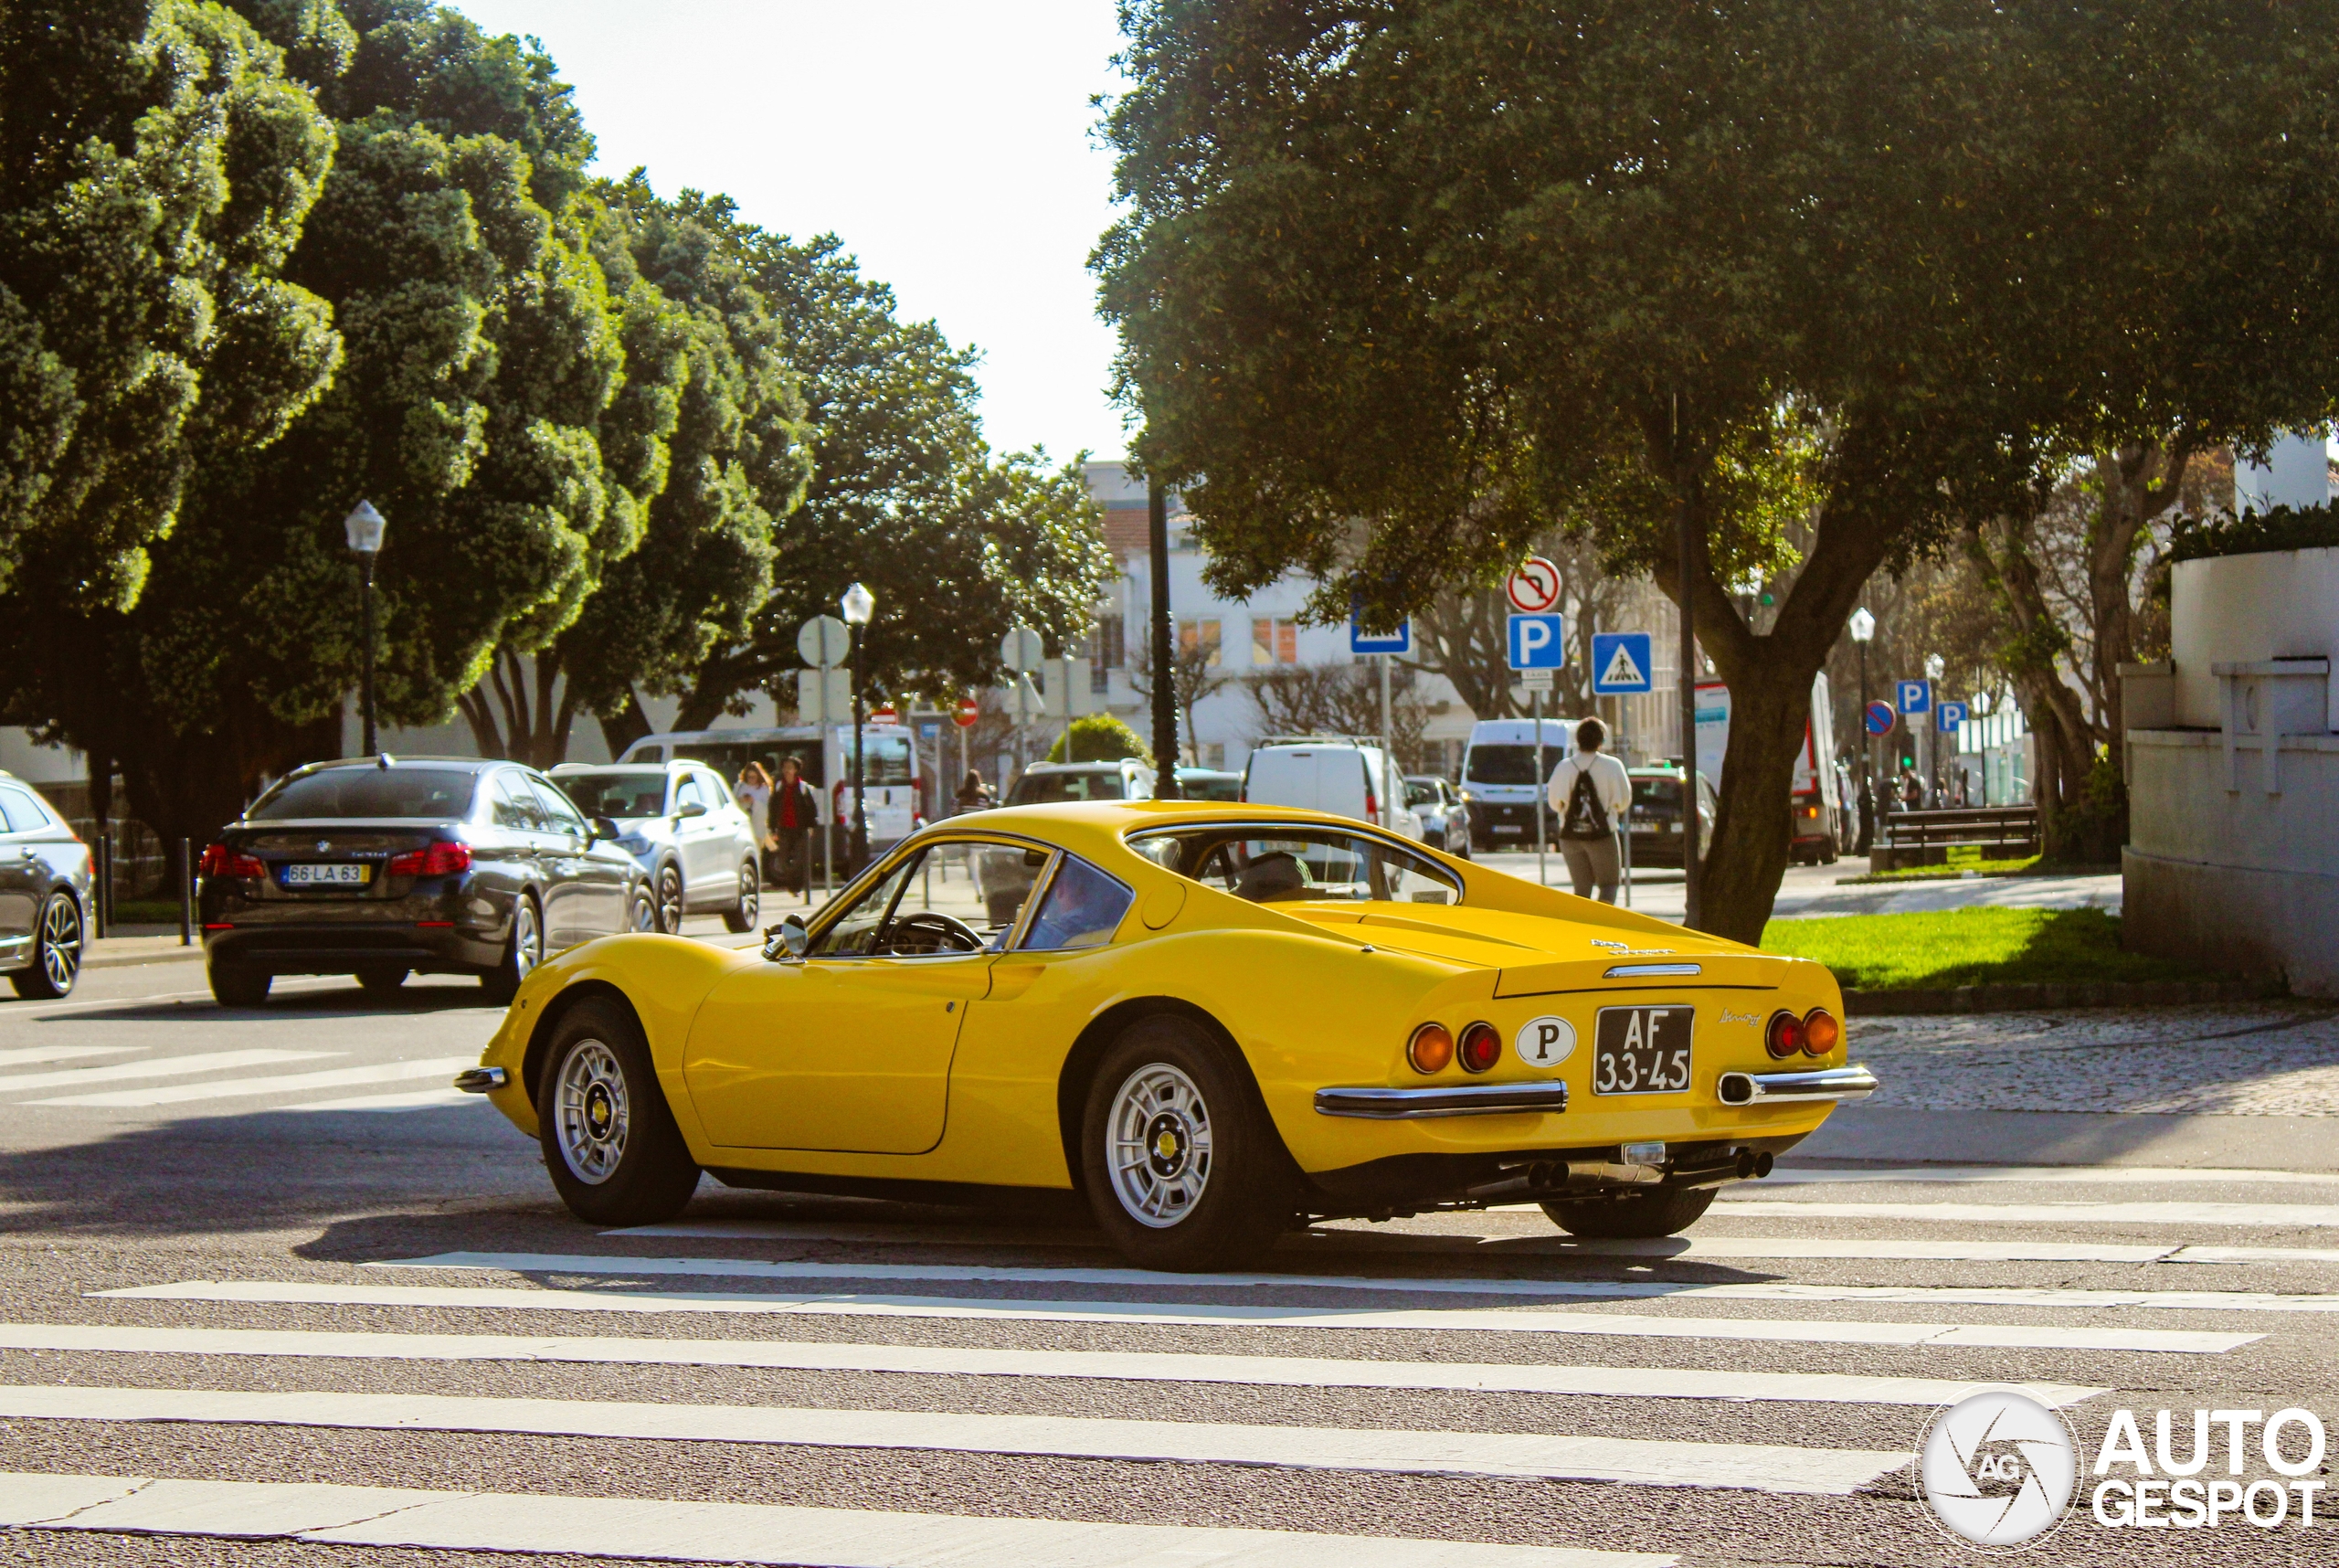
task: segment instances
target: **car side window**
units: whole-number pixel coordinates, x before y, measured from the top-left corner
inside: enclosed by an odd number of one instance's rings
[[[731,789],[714,775],[703,773],[697,776],[701,794],[711,812],[721,813],[736,808]]]
[[[1062,861],[1039,907],[1018,945],[1019,951],[1070,950],[1103,946],[1110,941],[1135,899],[1133,889],[1083,860],[1067,854]]]
[[[492,814],[496,825],[515,831],[534,832],[547,831],[541,808],[521,775],[507,772],[497,776],[492,800]]]
[[[532,789],[552,832],[568,833],[580,838],[587,836],[588,830],[577,808],[557,788],[542,780],[531,779],[526,781]]]
[[[19,832],[41,830],[49,826],[47,815],[28,790],[11,785],[0,785],[0,832]]]
[[[678,812],[688,804],[709,805],[701,791],[699,776],[694,773],[685,773],[675,780],[673,794],[673,810]]]

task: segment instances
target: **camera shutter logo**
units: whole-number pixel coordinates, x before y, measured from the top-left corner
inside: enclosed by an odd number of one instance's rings
[[[2045,1534],[2064,1518],[2075,1487],[2077,1469],[2075,1445],[2069,1426],[2059,1414],[2026,1394],[2009,1390],[1986,1390],[1969,1396],[1939,1414],[1927,1431],[1919,1457],[1921,1491],[1936,1517],[1953,1533],[1979,1546],[2021,1546]]]

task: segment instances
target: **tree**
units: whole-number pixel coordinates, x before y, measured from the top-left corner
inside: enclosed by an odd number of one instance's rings
[[[1416,614],[1416,668],[1445,678],[1476,718],[1494,719],[1525,715],[1526,706],[1517,699],[1518,673],[1508,666],[1508,620],[1513,609],[1499,584],[1466,582],[1440,589]],[[1550,535],[1534,542],[1530,551],[1551,561],[1560,573],[1560,594],[1554,607],[1563,615],[1572,646],[1567,664],[1554,673],[1553,712],[1593,712],[1592,637],[1614,629],[1634,587],[1634,580],[1612,571],[1590,542]]]
[[[1369,662],[1360,662],[1347,664],[1279,665],[1252,673],[1245,683],[1262,715],[1265,734],[1371,736],[1382,735],[1380,671]],[[1426,771],[1424,735],[1429,716],[1429,706],[1421,695],[1416,667],[1392,661],[1388,731],[1391,750],[1405,771]]]
[[[1147,419],[1138,461],[1186,494],[1219,591],[1235,597],[1295,567],[1320,577],[1326,614],[1358,594],[1384,620],[1517,561],[1546,518],[1593,538],[1612,569],[1646,574],[1694,614],[1702,648],[1733,692],[1733,727],[1701,923],[1737,939],[1759,938],[1786,859],[1790,777],[1813,682],[1872,574],[1945,546],[1965,519],[2008,513],[2042,474],[2153,429],[2240,430],[2316,421],[2334,403],[2334,304],[2315,279],[2334,237],[2328,54],[2315,43],[2335,9],[2142,1],[2099,8],[1936,0],[1813,8],[1774,0],[1684,9],[1525,0],[1439,0],[1362,9],[1246,0],[1134,0],[1123,9],[1133,88],[1107,119],[1127,212],[1098,249],[1105,307],[1122,331],[1117,390]],[[1730,590],[1750,576],[1778,584],[1776,611],[1752,624]],[[1809,546],[1791,553],[1785,525],[1800,518]]]
[[[1180,721],[1185,758],[1181,765],[1199,766],[1199,754],[1194,727],[1194,712],[1200,702],[1225,688],[1237,678],[1221,666],[1219,644],[1196,637],[1180,642],[1170,654],[1170,677],[1172,702]],[[1132,692],[1150,705],[1153,690],[1153,651],[1149,635],[1131,649],[1127,677]]]
[[[1074,719],[1045,756],[1049,762],[1113,761],[1131,757],[1150,765],[1152,760],[1149,747],[1123,721],[1111,714],[1093,714]]]

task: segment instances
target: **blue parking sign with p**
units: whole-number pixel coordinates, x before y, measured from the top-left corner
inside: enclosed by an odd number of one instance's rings
[[[1513,613],[1508,618],[1508,665],[1515,670],[1552,670],[1565,666],[1564,615],[1558,613]]]
[[[1898,711],[1904,715],[1924,715],[1932,709],[1931,682],[1927,680],[1903,680],[1897,683]]]
[[[1938,705],[1936,711],[1936,722],[1938,729],[1944,733],[1953,734],[1969,718],[1968,705],[1963,702],[1946,701]]]

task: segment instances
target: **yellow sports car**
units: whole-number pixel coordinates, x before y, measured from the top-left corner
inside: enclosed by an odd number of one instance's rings
[[[563,952],[528,975],[478,1067],[458,1078],[540,1139],[556,1188],[578,1216],[602,1225],[655,1223],[680,1212],[705,1170],[730,1186],[956,1201],[1011,1189],[1077,1191],[1120,1250],[1148,1267],[1209,1268],[1256,1249],[1298,1220],[1537,1202],[1567,1231],[1597,1237],[1671,1234],[1700,1216],[1720,1183],[1754,1177],[1875,1078],[1844,1061],[1839,991],[1829,971],[1524,882],[1344,818],[1246,805],[1106,802],[1000,810],[933,825],[902,842],[816,914],[774,927],[759,953],[651,934],[609,937]]]

